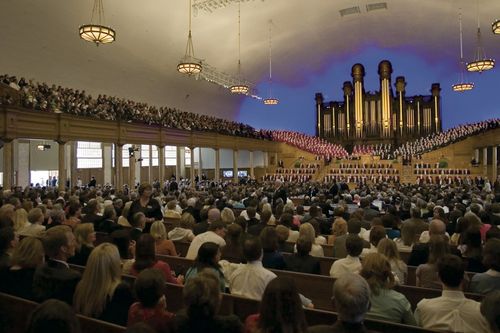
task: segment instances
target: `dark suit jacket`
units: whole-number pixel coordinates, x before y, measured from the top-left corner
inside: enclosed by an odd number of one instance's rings
[[[130,234],[130,239],[136,241],[136,242],[143,233],[144,232],[139,229],[135,228],[131,228],[130,231],[129,236]]]
[[[189,206],[187,208],[183,210],[183,214],[184,213],[188,212],[187,213],[191,214],[197,223],[201,222],[200,213],[201,212],[193,207]]]
[[[209,226],[208,221],[202,221],[204,222],[196,223],[193,227],[193,233],[194,235],[198,235],[207,231]]]
[[[81,221],[81,223],[93,223],[95,231],[96,229],[97,231],[100,224],[103,220],[103,216],[98,215],[94,213],[90,213],[84,215]]]
[[[63,301],[70,305],[72,304],[73,296],[77,283],[80,281],[81,277],[80,273],[69,268],[59,262],[49,259],[48,261],[37,269],[33,278],[33,294],[35,301],[42,302],[48,299],[53,298]]]
[[[287,193],[284,187],[282,186],[276,190],[273,196],[273,206],[276,205],[276,201],[279,197],[280,198],[282,199],[284,204],[286,204],[287,200]]]
[[[302,256],[297,254],[293,254],[295,255],[285,256],[286,269],[292,271],[311,274],[320,274],[320,266],[319,259],[310,255]]]
[[[248,228],[247,233],[254,236],[260,236],[261,231],[268,225],[263,223],[259,223],[257,224],[252,226]]]
[[[333,257],[338,258],[346,258],[347,256],[346,244],[347,234],[343,235],[335,238],[335,241],[333,247]],[[363,239],[363,247],[366,248],[370,248],[370,243]]]
[[[418,265],[427,263],[429,255],[429,243],[417,243],[419,244],[414,244],[408,260],[408,265],[413,266],[418,266]],[[461,257],[461,253],[460,252],[457,248],[450,246],[450,253],[459,257]]]
[[[4,292],[11,295],[26,299],[33,300],[32,286],[34,274],[36,269],[34,268],[27,268],[16,270],[12,270],[5,268],[0,271],[0,291]]]

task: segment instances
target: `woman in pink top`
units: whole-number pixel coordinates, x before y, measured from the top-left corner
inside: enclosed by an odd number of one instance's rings
[[[143,270],[149,268],[154,268],[159,270],[163,272],[166,282],[176,284],[180,284],[177,278],[174,277],[171,270],[169,266],[166,262],[160,261],[156,259],[155,248],[155,241],[153,237],[149,234],[142,234],[138,240],[136,246],[136,256],[134,264],[132,265],[131,272],[132,275],[136,276]]]

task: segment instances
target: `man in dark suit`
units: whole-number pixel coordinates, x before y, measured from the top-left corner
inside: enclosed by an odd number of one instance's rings
[[[286,204],[287,200],[287,192],[283,185],[282,181],[277,179],[275,183],[276,189],[273,195],[273,206],[276,206],[277,202],[278,199],[281,198],[283,202],[283,204]]]
[[[146,217],[143,212],[138,212],[134,214],[130,223],[132,227],[129,234],[130,235],[130,239],[136,242],[143,233],[146,223]]]
[[[350,234],[358,235],[361,231],[361,224],[362,224],[360,220],[355,218],[351,218],[347,223],[347,234],[337,237],[334,244],[333,249],[334,250],[333,257],[338,258],[346,258],[347,254],[346,243],[347,236]],[[370,243],[363,239],[363,248],[370,248]]]
[[[71,305],[75,288],[81,277],[80,273],[69,268],[66,260],[75,255],[76,241],[74,236],[69,226],[60,225],[47,230],[44,240],[45,253],[49,258],[46,263],[39,267],[34,274],[33,283],[33,294],[36,301],[41,302],[53,298],[63,301]]]
[[[360,209],[361,207],[364,211],[364,220],[368,221],[369,223],[374,217],[378,217],[380,215],[378,211],[372,208],[371,205],[370,199],[365,197],[360,200]]]
[[[100,210],[100,207],[99,202],[95,199],[91,199],[84,208],[85,214],[82,219],[81,223],[93,223],[94,225],[94,229],[97,230],[99,226],[104,219],[103,216],[97,214]]]
[[[311,250],[312,244],[310,240],[304,237],[299,237],[296,244],[297,249],[297,253],[285,257],[286,269],[292,271],[311,274],[320,274],[320,266],[319,259],[310,255],[309,253]]]
[[[261,220],[260,223],[252,225],[253,226],[248,227],[247,232],[249,234],[254,236],[259,237],[262,230],[267,226],[272,214],[271,212],[266,210],[267,211],[263,211],[260,215]]]

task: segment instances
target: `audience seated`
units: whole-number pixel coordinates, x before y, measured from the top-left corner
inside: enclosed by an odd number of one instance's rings
[[[55,299],[50,299],[38,305],[36,309],[29,316],[25,332],[28,333],[44,333],[48,332],[69,333],[80,333],[81,331],[79,321],[70,306],[63,302]]]
[[[243,328],[241,322],[235,315],[223,316],[217,315],[221,299],[218,277],[212,272],[203,271],[186,283],[183,290],[183,298],[186,309],[177,314],[174,318],[174,332],[179,333],[203,332],[210,333],[241,333]]]
[[[347,273],[340,276],[335,282],[333,286],[333,295],[332,299],[336,310],[338,314],[338,318],[333,326],[321,325],[313,326],[309,328],[309,333],[361,333],[368,332],[364,325],[365,316],[370,307],[370,298],[371,294],[369,285],[362,277],[357,274],[351,273]]]
[[[330,276],[334,278],[340,278],[343,274],[350,273],[358,273],[361,269],[361,262],[359,258],[362,252],[363,248],[363,241],[358,235],[354,234],[349,234],[346,238],[345,245],[347,252],[347,256],[344,258],[336,260],[332,265],[330,271]]]
[[[45,253],[48,258],[46,262],[36,269],[33,279],[33,295],[35,300],[41,302],[53,298],[64,301],[68,304],[72,304],[75,288],[81,277],[80,273],[69,268],[67,260],[75,255],[76,242],[75,237],[71,230],[68,226],[59,225],[48,229],[43,240],[44,244]]]
[[[191,214],[187,213],[183,213],[181,216],[180,221],[176,220],[172,222],[173,229],[168,232],[168,239],[174,241],[192,241],[195,236],[193,233],[192,228],[195,224],[195,220]]]
[[[226,287],[226,283],[225,278],[219,263],[221,256],[221,252],[218,244],[211,242],[204,242],[199,248],[198,253],[193,266],[188,269],[185,275],[185,280],[186,282],[195,277],[201,272],[205,270],[211,271],[218,277],[219,281],[219,285],[221,292],[225,292]]]
[[[243,253],[247,263],[236,269],[231,275],[229,279],[230,289],[232,294],[239,295],[249,298],[260,300],[268,283],[276,277],[274,273],[264,268],[262,264],[263,251],[260,239],[256,237],[252,237],[245,240],[243,244]]]
[[[172,240],[167,239],[166,229],[162,221],[157,221],[152,224],[151,228],[150,233],[155,239],[156,253],[160,255],[165,255],[176,256],[178,255],[174,244]]]
[[[379,241],[377,248],[377,252],[385,256],[388,260],[391,266],[391,270],[397,279],[397,284],[406,284],[407,277],[408,273],[408,268],[406,264],[400,258],[398,250],[396,245],[394,241],[388,238],[384,238]]]
[[[411,325],[417,325],[412,312],[410,303],[404,295],[391,289],[395,286],[395,279],[391,269],[391,265],[384,255],[377,253],[369,253],[363,260],[360,275],[366,279],[370,287],[371,293],[370,301],[371,307],[367,315],[368,318],[378,319]]]
[[[127,323],[128,310],[133,301],[131,290],[129,285],[121,281],[122,270],[119,252],[115,245],[108,243],[103,243],[96,247],[91,253],[86,267],[82,277],[75,290],[73,302],[73,306],[76,312],[84,315],[106,321],[123,326]]]
[[[485,317],[489,324],[492,333],[496,333],[500,332],[500,292],[498,289],[487,294],[483,300],[480,307],[481,314]]]
[[[226,226],[221,220],[215,220],[209,224],[208,231],[207,231],[196,236],[192,241],[187,252],[186,257],[188,259],[195,259],[202,244],[206,242],[212,242],[218,244],[222,248],[226,245],[226,241],[224,239],[226,232]],[[214,208],[213,211],[217,211],[219,210]],[[220,217],[220,211],[219,214]]]
[[[447,331],[468,333],[477,332],[490,332],[488,323],[481,313],[479,302],[465,298],[463,291],[464,272],[462,260],[458,257],[453,255],[446,255],[438,261],[438,274],[443,286],[442,296],[432,299],[424,299],[419,302],[415,311],[415,315],[418,325],[424,328]]]
[[[439,280],[437,264],[439,260],[445,256],[445,255],[450,254],[450,249],[448,244],[445,238],[441,235],[432,235],[429,242],[429,253],[427,263],[418,266],[416,272],[416,286],[420,287],[441,289],[441,281]]]
[[[14,249],[10,263],[10,267],[6,267],[0,271],[0,291],[26,299],[33,300],[33,290],[32,292],[33,279],[36,268],[44,262],[45,253],[41,240],[34,237],[24,237],[21,241]]]
[[[13,228],[14,227],[5,227],[0,229],[0,269],[7,268],[11,265],[11,257],[14,250],[17,245],[18,241],[18,237]]]
[[[263,254],[262,263],[264,268],[271,269],[277,269],[284,270],[286,265],[282,253],[278,249],[278,238],[277,233],[275,227],[267,226],[261,231],[260,238],[263,249]]]
[[[76,244],[75,255],[68,259],[68,263],[83,266],[85,266],[89,257],[91,253],[94,248],[94,243],[96,240],[96,234],[94,230],[94,225],[91,223],[83,223],[78,225],[74,229],[74,233],[76,240]]]
[[[166,299],[164,291],[165,287],[165,280],[163,274],[155,269],[144,269],[138,276],[134,284],[134,290],[138,301],[132,304],[128,312],[128,317],[127,326],[132,326],[137,323],[144,323],[153,328],[156,333],[171,333],[174,314],[167,311],[166,306]]]
[[[287,332],[304,333],[308,332],[307,325],[305,318],[304,312],[296,285],[292,279],[284,277],[278,277],[271,281],[267,286],[263,295],[260,307],[260,313],[248,316],[245,322],[244,333],[270,332]]]
[[[311,274],[320,274],[320,266],[319,259],[310,255],[312,244],[311,240],[303,236],[298,238],[296,245],[297,252],[284,258],[286,267],[287,270],[304,273]]]
[[[471,280],[470,286],[470,290],[475,293],[486,294],[496,290],[500,290],[500,239],[489,239],[484,246],[483,257],[484,266],[488,269],[485,273],[479,273],[474,275]]]

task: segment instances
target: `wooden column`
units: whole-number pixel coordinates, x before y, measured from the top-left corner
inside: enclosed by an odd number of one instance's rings
[[[163,186],[165,175],[165,146],[159,145],[157,146],[158,152],[158,177],[162,188]]]
[[[233,150],[233,181],[236,185],[238,182],[238,150]]]
[[[3,188],[9,190],[10,190],[13,184],[13,144],[12,140],[8,140],[4,139],[3,154]]]

